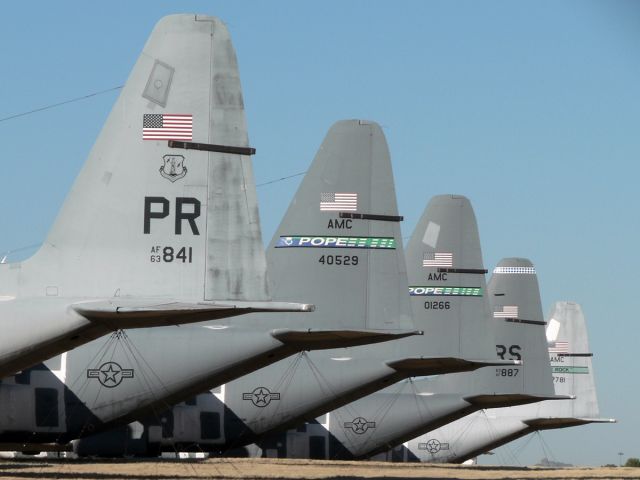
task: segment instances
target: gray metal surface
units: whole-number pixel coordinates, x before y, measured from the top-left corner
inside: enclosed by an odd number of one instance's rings
[[[216,18],[174,14],[161,20],[152,32],[43,245],[33,257],[21,263],[0,265],[0,316],[7,324],[0,345],[0,378],[93,339],[115,328],[176,324],[260,310],[295,311],[309,309],[303,305],[269,306],[266,276],[251,163],[247,156],[170,148],[167,140],[178,139],[243,147],[248,143],[235,55],[226,26]],[[126,302],[132,311],[121,310],[107,320],[91,309],[91,301],[101,306]],[[169,306],[165,315],[159,314],[161,304],[172,305],[178,303],[185,307],[177,310]],[[154,304],[154,315],[141,311],[150,303]]]
[[[408,442],[404,453],[408,459],[432,462],[462,462],[538,430],[569,427],[591,423],[613,423],[614,419],[598,418],[599,414],[593,374],[592,357],[584,355],[590,352],[585,321],[580,305],[570,302],[555,302],[547,319],[547,336],[549,340],[549,357],[553,374],[556,395],[574,395],[574,400],[548,401],[513,407],[482,410]]]
[[[513,366],[513,361],[495,358],[495,337],[496,321],[490,318],[487,296],[476,224],[468,200],[457,196],[442,196],[435,199],[425,211],[427,221],[421,223],[420,237],[424,236],[430,214],[434,211],[442,231],[440,247],[457,252],[457,268],[480,269],[480,273],[456,273],[450,284],[441,279],[445,286],[465,286],[481,295],[450,295],[445,299],[451,304],[436,313],[421,306],[420,322],[427,335],[369,348],[355,348],[326,352],[312,352],[291,358],[225,385],[221,392],[199,395],[195,400],[196,405],[181,405],[175,409],[195,419],[195,427],[185,428],[173,437],[155,439],[170,449],[173,444],[197,444],[199,448],[224,450],[258,440],[266,451],[277,450],[275,454],[290,455],[290,451],[273,445],[287,445],[290,435],[285,437],[275,432],[341,406],[408,376],[475,368],[493,363],[503,366]],[[430,357],[430,348],[440,342],[458,345],[459,326],[472,322],[480,324],[477,342],[485,345],[487,363],[474,363],[454,356]],[[318,155],[271,246],[289,233],[289,215],[313,218],[319,195],[305,197],[304,188],[325,188],[323,184],[314,187],[312,182]],[[312,267],[325,252],[314,248],[280,248],[269,250],[270,261],[277,254],[283,264],[285,255],[296,253],[295,261],[278,270],[289,277],[297,278],[290,272]],[[405,396],[407,405],[424,402],[424,409],[443,418],[453,411],[470,406],[458,393],[450,398],[438,398],[438,406],[425,397]],[[196,419],[203,412],[215,412],[223,425],[221,437],[213,439],[200,438],[203,422]],[[326,301],[339,303],[340,295],[362,298],[350,290],[332,289],[318,291],[308,299],[318,306],[317,316]],[[350,169],[335,177],[335,185],[349,185],[352,176],[368,178],[359,169],[364,167],[352,162]],[[443,322],[454,322],[457,328],[443,330],[445,337],[430,336],[430,327]],[[423,251],[413,268],[422,274],[423,282],[437,270],[423,266]],[[354,412],[353,416],[340,415],[337,429],[359,417]],[[334,167],[346,168],[340,156],[334,156]],[[325,273],[328,282],[337,282],[340,277],[330,277],[335,268]],[[409,300],[406,282],[404,288],[397,284],[396,291],[405,292],[405,301]],[[477,242],[460,242],[469,234]],[[463,256],[464,248],[472,248],[473,255]],[[467,301],[478,309],[460,307]],[[354,409],[348,404],[343,409],[350,414]],[[328,166],[322,174],[327,176],[332,174]],[[401,407],[390,416],[402,415]],[[370,255],[390,253],[373,251]],[[397,215],[393,210],[384,214]],[[411,416],[410,423],[415,424],[415,418]],[[398,396],[382,395],[387,399]],[[330,292],[326,299],[319,297]]]
[[[11,398],[32,400],[46,418],[32,419],[29,411],[21,418],[0,415],[0,436],[6,441],[64,441],[169,408],[173,404],[302,350],[369,344],[416,334],[414,330],[396,328],[392,330],[366,329],[365,316],[334,319],[330,296],[324,296],[323,311],[308,315],[308,324],[299,316],[255,315],[251,321],[208,323],[204,325],[121,331],[65,353],[56,372],[40,364],[2,382],[0,394],[7,396],[7,413],[16,407]],[[84,298],[71,304],[64,298],[28,300],[26,312],[33,314],[37,306],[54,319],[56,313],[64,312],[107,329],[125,326],[165,325],[238,315],[246,312],[312,310],[309,305],[265,301],[264,256],[260,243],[254,187],[251,180],[251,165],[235,155],[198,151],[186,153],[195,163],[182,178],[165,178],[157,168],[156,153],[166,149],[166,142],[143,140],[138,128],[133,139],[125,138],[137,153],[149,153],[137,143],[151,142],[150,152],[138,168],[142,187],[135,190],[124,172],[114,168],[123,178],[121,186],[112,175],[109,182],[123,198],[112,200],[115,207],[128,200],[143,199],[149,190],[157,197],[210,191],[200,200],[201,212],[215,210],[209,221],[188,215],[181,225],[172,219],[165,224],[159,210],[152,209],[138,231],[124,232],[134,238],[122,257],[138,258],[139,248],[150,242],[142,231],[148,229],[152,245],[137,270],[123,269],[129,277],[120,279],[128,286],[109,298]],[[121,105],[138,102],[140,79],[144,77],[145,93],[141,108],[157,109],[157,104],[207,114],[202,126],[193,125],[193,139],[245,147],[247,143],[235,58],[226,27],[216,19],[180,15],[166,18],[158,24],[114,111],[126,108]],[[160,241],[154,230],[174,242],[190,231],[188,258],[166,261],[163,246],[158,254],[163,262],[151,261],[149,255]],[[339,267],[330,280],[343,295],[344,309],[352,302],[348,292],[355,279],[341,275]],[[112,280],[118,280],[117,257],[106,262],[88,246],[78,254],[97,269],[99,262],[111,263]],[[95,222],[87,237],[104,234],[104,248],[109,248],[110,237],[126,236],[113,226]],[[81,209],[82,188],[76,187],[60,217],[67,223],[69,208]],[[94,151],[79,180],[81,187],[99,166],[102,157]],[[107,123],[108,139],[124,131],[115,112]],[[356,280],[367,282],[369,276],[388,267],[384,264],[364,269],[364,261]],[[149,94],[149,84],[171,78],[170,91]],[[308,269],[301,263],[300,272],[322,275],[323,266],[314,259]],[[74,272],[72,261],[65,278],[80,292],[81,284],[70,275]],[[349,315],[356,315],[366,308],[367,297],[363,296]],[[103,158],[126,164],[107,147]],[[152,61],[157,49],[168,50],[161,63]],[[145,282],[163,284],[155,297]],[[51,240],[38,255],[54,255]],[[100,287],[96,274],[88,282],[88,289]],[[52,233],[54,239],[65,234],[59,224]],[[112,247],[124,249],[126,238],[117,240]],[[312,292],[318,288],[308,282],[302,292]],[[396,326],[402,319],[391,318],[387,325]],[[97,192],[96,197],[112,198],[105,192]],[[140,220],[143,212],[136,209],[134,217]],[[163,164],[181,173],[180,166]],[[212,99],[210,107],[198,98]],[[208,300],[211,295],[220,295],[220,300]],[[205,272],[211,273],[205,289]],[[15,428],[15,419],[26,429]],[[192,84],[186,77],[193,73]],[[50,312],[52,304],[59,310]]]
[[[481,289],[485,294],[474,299],[484,302],[485,320],[495,333],[495,347],[500,359],[522,361],[522,365],[512,366],[488,367],[474,372],[443,375],[433,378],[424,378],[392,386],[351,403],[329,414],[328,443],[333,445],[330,458],[364,458],[385,451],[411,439],[483,408],[509,406],[540,401],[554,396],[552,379],[547,352],[544,324],[537,281],[533,266],[527,259],[508,259],[500,262],[497,272],[528,271],[528,274],[494,273],[487,289],[482,274],[462,274],[455,284],[465,289],[473,287]],[[459,209],[460,199],[442,196],[435,199],[441,209],[445,209],[448,203],[457,207],[448,211],[445,222],[461,222],[463,232],[465,223],[475,227],[475,222],[468,200],[464,199],[465,209]],[[365,418],[373,427],[354,429],[349,418]],[[465,246],[473,252],[481,251],[478,244],[468,242]],[[466,252],[464,248],[454,253],[464,258]],[[482,269],[482,261],[476,259],[474,264],[478,269]],[[469,319],[475,320],[478,314],[472,314]],[[505,305],[509,314],[504,313]]]
[[[517,405],[534,402],[554,397],[553,387],[538,286],[534,267],[527,259],[509,259],[501,261],[496,271],[513,273],[494,273],[487,289],[483,274],[461,274],[457,281],[461,292],[473,287],[483,292],[482,296],[473,297],[477,306],[479,300],[485,303],[485,321],[495,333],[495,347],[500,359],[522,360],[522,365],[483,368],[475,372],[443,375],[433,378],[423,378],[397,384],[346,405],[329,413],[325,431],[315,427],[312,435],[323,437],[328,446],[326,458],[366,458],[400,445],[404,442],[483,408]],[[441,196],[431,201],[444,210],[448,205],[456,207],[449,209],[443,224],[460,222],[462,232],[466,223],[476,226],[473,213],[467,200],[452,196]],[[296,436],[300,442],[309,441],[299,431],[289,430],[286,438]],[[473,252],[480,252],[479,244],[468,242],[465,246]],[[476,260],[472,265],[482,270],[482,261]],[[464,258],[464,248],[454,253]],[[468,318],[476,321],[477,313]],[[458,207],[463,199],[464,208]],[[515,271],[530,272],[523,275]],[[286,452],[287,457],[296,453]]]

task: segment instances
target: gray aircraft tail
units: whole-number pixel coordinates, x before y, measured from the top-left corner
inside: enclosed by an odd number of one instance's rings
[[[509,433],[499,436],[491,441],[484,442],[480,447],[466,451],[464,455],[458,456],[455,461],[459,463],[533,432],[538,431],[572,427],[594,423],[615,423],[616,419],[600,418],[592,366],[592,355],[589,345],[585,320],[580,305],[570,302],[556,302],[552,307],[548,317],[546,338],[548,342],[549,354],[556,395],[576,397],[572,400],[559,402],[555,401],[545,401],[512,409],[503,409],[499,411],[507,417],[515,413],[525,428],[515,428]],[[495,424],[491,430],[492,437],[499,427]]]
[[[600,418],[592,361],[593,355],[590,350],[585,318],[580,305],[572,302],[562,301],[553,304],[548,317],[546,337],[548,344],[548,352],[551,364],[556,394],[576,396],[574,400],[567,402],[546,402],[540,405],[538,414],[525,421],[525,423],[536,429],[560,428],[590,423],[613,423],[615,419]]]
[[[249,147],[241,87],[235,53],[226,25],[216,18],[190,14],[166,16],[155,26],[94,146],[43,245],[36,255],[20,267],[20,295],[113,299],[93,306],[84,303],[78,310],[91,319],[132,319],[131,327],[162,315],[180,324],[180,317],[198,319],[232,315],[249,311],[299,310],[305,307],[270,304],[251,158],[254,151]],[[132,303],[129,298],[147,300]]]
[[[546,401],[509,408],[502,408],[479,412],[434,431],[425,436],[410,442],[408,449],[424,461],[445,461],[451,463],[460,463],[539,430],[555,429],[594,423],[612,423],[616,420],[599,417],[591,364],[592,357],[589,348],[583,314],[578,304],[566,302],[559,302],[554,305],[548,318],[547,335],[556,396],[567,398],[575,396],[574,400],[558,401]],[[527,283],[533,286],[532,266],[522,263],[498,266],[510,269],[502,271],[506,279],[520,275],[528,279]],[[539,308],[518,311],[522,319],[531,319]],[[441,449],[440,445],[446,445],[446,449]],[[435,444],[438,448],[430,449]]]
[[[535,268],[528,259],[503,259],[495,269],[486,291],[486,297],[491,301],[491,317],[485,320],[495,335],[495,353],[500,361],[520,361],[519,365],[505,365],[484,368],[474,372],[420,379],[413,382],[415,388],[425,396],[417,396],[413,405],[419,405],[419,400],[423,400],[427,406],[431,404],[431,408],[425,408],[433,417],[427,421],[428,415],[417,415],[421,420],[414,419],[402,430],[404,417],[400,415],[385,431],[396,430],[395,437],[384,445],[369,441],[368,452],[360,446],[360,453],[367,455],[378,453],[388,446],[394,446],[461,418],[480,409],[520,405],[552,399],[569,398],[555,396],[546,348],[545,325],[543,317]],[[438,401],[450,405],[449,410],[443,409],[440,415],[433,415]],[[377,434],[381,439],[384,431],[381,427]]]
[[[432,357],[444,356],[475,361],[478,366],[510,363],[495,357],[495,345],[486,289],[485,270],[483,264],[478,229],[474,213],[469,201],[466,197],[455,195],[438,195],[430,200],[408,243],[406,257],[409,282],[409,292],[415,316],[416,327],[425,331],[425,352]],[[461,367],[460,371],[471,369]]]
[[[517,258],[502,259],[495,269],[487,288],[487,295],[491,301],[491,322],[495,336],[495,351],[499,360],[510,360],[521,361],[520,365],[487,368],[468,374],[442,376],[424,381],[425,387],[430,391],[440,393],[458,392],[463,394],[465,400],[478,408],[492,408],[517,405],[551,399],[569,399],[568,395],[555,395],[546,345],[545,324],[542,314],[538,283],[535,268],[529,260]]]
[[[267,257],[274,298],[280,301],[292,301],[300,297],[318,306],[315,316],[319,321],[316,326],[329,329],[371,329],[375,330],[414,329],[405,289],[407,284],[398,212],[388,147],[382,130],[376,123],[362,120],[338,121],[331,127],[274,236],[268,248]]]
[[[536,271],[534,266],[528,259],[518,258],[508,258],[500,261],[494,269],[488,286],[493,320],[496,324],[496,351],[500,359],[523,360],[523,365],[510,369],[486,370],[484,376],[475,378],[480,381],[475,391],[502,393],[512,392],[532,401],[556,398],[546,349],[545,326]],[[489,408],[486,394],[466,399],[484,407]]]

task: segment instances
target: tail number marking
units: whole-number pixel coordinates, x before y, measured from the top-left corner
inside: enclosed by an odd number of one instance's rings
[[[324,265],[351,266],[357,266],[359,262],[359,257],[356,255],[323,255],[319,258],[318,262]]]
[[[192,263],[192,247],[187,247],[175,248],[171,246],[155,246],[151,248],[150,261],[153,263],[169,263],[173,262]]]
[[[449,301],[428,301],[424,302],[424,308],[428,310],[448,310],[452,307],[451,306]]]

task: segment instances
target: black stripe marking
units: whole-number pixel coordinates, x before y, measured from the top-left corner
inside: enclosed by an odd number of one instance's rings
[[[554,355],[565,357],[592,357],[593,355],[593,353],[558,353]]]
[[[473,274],[484,274],[488,273],[488,270],[484,269],[473,269],[453,268],[439,268],[437,269],[438,273],[450,273]]]
[[[399,222],[404,220],[403,216],[380,215],[376,214],[348,213],[350,212],[340,212],[338,216],[341,218],[360,219],[365,220],[375,220],[384,221]]]
[[[547,322],[543,321],[538,321],[521,319],[513,318],[506,318],[504,319],[506,322],[519,323],[535,325],[543,325],[543,326],[547,324]]]
[[[221,145],[200,143],[169,140],[167,145],[171,148],[180,148],[214,152],[247,155],[254,155],[256,152],[255,148],[247,147],[241,147]]]

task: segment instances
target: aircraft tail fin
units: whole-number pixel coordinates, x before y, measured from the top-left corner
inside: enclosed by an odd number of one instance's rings
[[[496,350],[500,358],[522,360],[523,364],[519,369],[518,376],[499,376],[490,371],[485,378],[491,390],[505,392],[511,391],[536,397],[563,398],[569,397],[555,397],[552,378],[546,350],[545,323],[542,311],[536,268],[527,258],[507,258],[501,260],[494,269],[488,286],[488,290],[491,301],[493,319],[498,323]]]
[[[488,298],[492,304],[490,323],[495,336],[494,353],[495,358],[500,361],[518,361],[518,365],[506,365],[484,369],[472,375],[456,375],[439,377],[430,382],[433,389],[439,392],[458,392],[466,394],[465,400],[482,408],[491,408],[536,402],[553,399],[567,399],[571,397],[555,395],[546,349],[545,332],[536,273],[534,267],[529,260],[517,258],[502,259],[494,270],[486,290]]]
[[[266,268],[251,161],[242,94],[234,49],[226,26],[214,17],[184,14],[165,17],[154,28],[42,248],[32,259],[23,265],[23,294],[46,294],[70,297],[169,297],[196,301],[231,300],[268,301]]]
[[[415,317],[416,327],[425,330],[425,352],[432,356],[452,356],[477,359],[495,359],[495,344],[490,319],[485,276],[477,224],[471,203],[466,197],[457,195],[438,195],[430,200],[408,243],[406,255],[410,297]]]
[[[546,334],[556,394],[575,395],[576,399],[572,401],[555,404],[543,405],[549,417],[560,417],[585,420],[590,418],[589,424],[600,417],[592,361],[593,355],[590,349],[584,314],[580,305],[572,302],[563,301],[554,303],[549,313]],[[603,422],[607,422],[611,419],[599,419]]]
[[[280,301],[303,299],[318,306],[314,318],[321,319],[322,327],[330,329],[413,329],[409,303],[406,297],[407,284],[402,242],[389,152],[382,129],[376,123],[360,120],[346,120],[335,123],[330,129],[291,203],[268,248],[267,256],[273,296]]]

